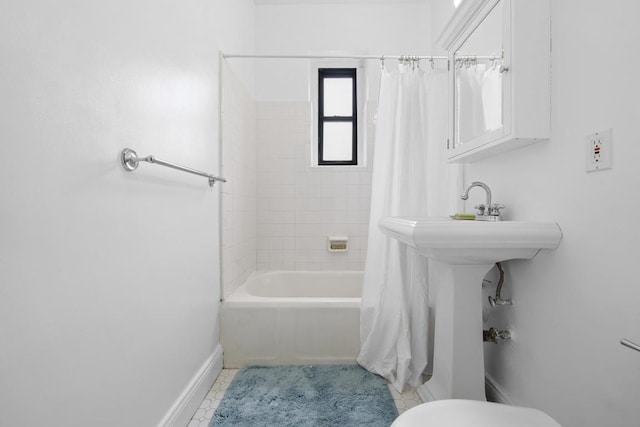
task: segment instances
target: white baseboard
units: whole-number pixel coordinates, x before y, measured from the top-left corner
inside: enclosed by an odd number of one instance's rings
[[[506,393],[505,393],[496,381],[489,375],[485,373],[485,383],[487,400],[499,403],[511,405],[513,404],[511,400]]]
[[[222,347],[218,344],[211,356],[205,362],[195,375],[158,425],[158,427],[183,427],[188,424],[193,414],[196,412],[211,386],[222,370],[223,362],[223,354]]]
[[[426,383],[417,388],[416,391],[419,397],[423,403],[429,402],[437,400],[433,395],[426,385]]]

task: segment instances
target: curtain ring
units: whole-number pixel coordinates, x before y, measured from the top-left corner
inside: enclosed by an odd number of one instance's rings
[[[385,66],[385,59],[383,54],[380,59],[381,63],[381,70],[383,70],[384,72]]]

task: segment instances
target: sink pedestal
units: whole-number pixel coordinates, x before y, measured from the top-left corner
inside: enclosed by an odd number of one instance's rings
[[[438,276],[437,287],[434,341],[433,377],[417,389],[418,393],[424,402],[445,399],[457,399],[486,400],[485,389],[482,325],[482,281],[487,272],[492,268],[494,264],[476,265],[454,265],[438,262],[435,266],[442,274]]]
[[[559,245],[562,235],[558,224],[550,222],[531,222],[509,221],[496,222],[474,221],[454,221],[448,218],[430,218],[385,217],[380,220],[379,225],[382,232],[415,249],[421,254],[436,262],[431,286],[437,286],[434,346],[433,377],[417,390],[423,400],[458,399],[486,400],[485,394],[482,310],[482,280],[496,262],[514,259],[533,259],[541,249],[554,249]]]

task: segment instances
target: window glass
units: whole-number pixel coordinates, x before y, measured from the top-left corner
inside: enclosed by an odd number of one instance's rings
[[[350,122],[325,122],[323,129],[323,152],[322,158],[326,161],[351,161],[353,156],[353,124]]]
[[[353,100],[353,80],[350,78],[326,78],[324,81],[324,117],[337,116],[352,116]]]

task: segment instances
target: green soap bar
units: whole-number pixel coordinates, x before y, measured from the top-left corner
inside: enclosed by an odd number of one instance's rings
[[[470,220],[474,220],[476,216],[475,214],[461,213],[457,213],[451,217],[455,218],[453,219]]]

